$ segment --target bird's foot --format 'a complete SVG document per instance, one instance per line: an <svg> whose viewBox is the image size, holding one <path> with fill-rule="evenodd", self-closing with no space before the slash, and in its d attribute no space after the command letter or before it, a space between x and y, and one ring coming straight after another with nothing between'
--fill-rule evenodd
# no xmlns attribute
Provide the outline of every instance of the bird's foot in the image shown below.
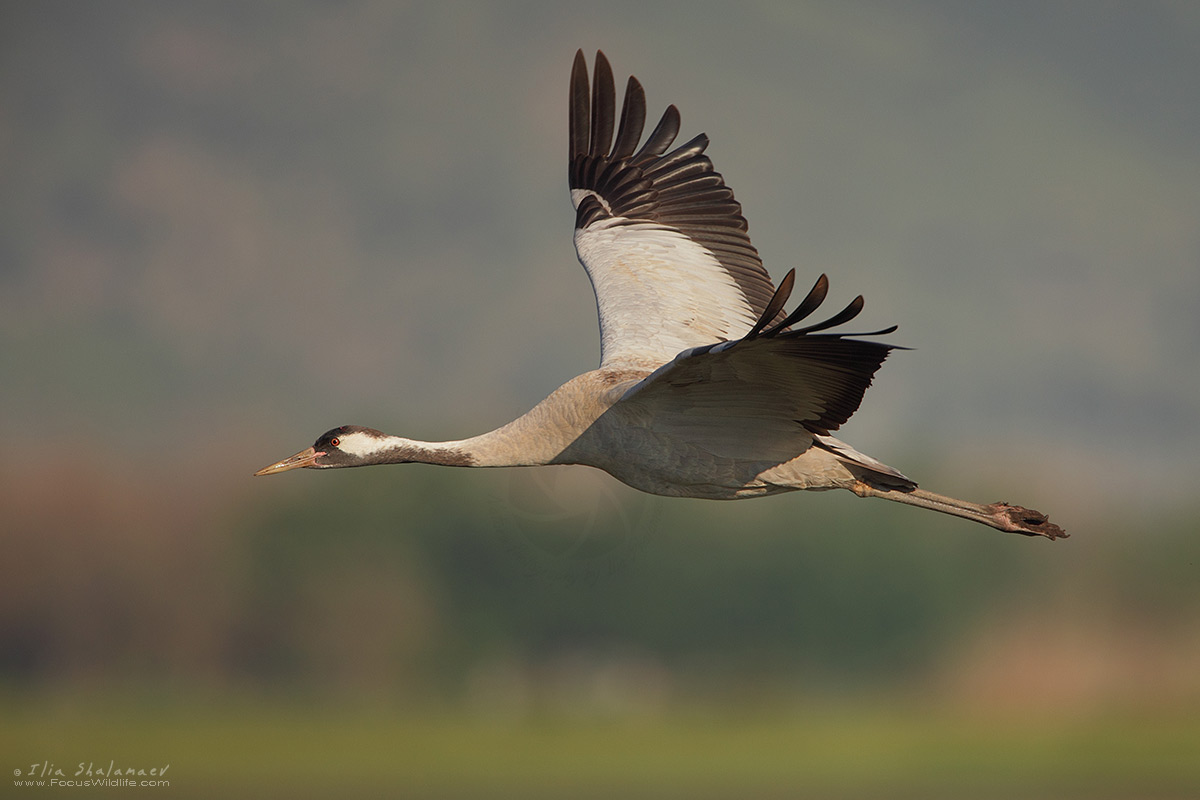
<svg viewBox="0 0 1200 800"><path fill-rule="evenodd" d="M1067 532L1050 521L1048 516L1037 511L1001 502L996 502L985 507L996 522L995 528L1028 536L1043 536L1051 540L1070 537Z"/></svg>

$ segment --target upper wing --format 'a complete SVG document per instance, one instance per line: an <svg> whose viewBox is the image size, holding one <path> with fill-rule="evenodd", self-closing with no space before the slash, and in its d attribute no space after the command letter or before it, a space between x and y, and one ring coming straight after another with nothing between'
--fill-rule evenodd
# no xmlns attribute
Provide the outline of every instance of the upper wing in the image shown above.
<svg viewBox="0 0 1200 800"><path fill-rule="evenodd" d="M824 274L794 312L779 320L779 314L794 284L794 272L789 272L749 333L741 339L686 350L629 390L619 403L622 411L661 432L683 438L722 457L764 459L793 457L815 439L820 443L856 411L878 368L896 346L844 337L881 335L895 331L895 327L869 333L821 333L856 316L864 305L861 295L836 316L822 322L793 330L789 327L811 314L824 300L829 284ZM870 468L895 473L891 469L871 459Z"/></svg>
<svg viewBox="0 0 1200 800"><path fill-rule="evenodd" d="M614 144L615 90L611 68L602 52L597 52L593 85L590 92L583 51L576 52L570 87L570 189L576 215L575 247L595 290L600 319L603 366L626 363L660 365L685 349L744 336L761 314L774 293L771 281L747 235L747 224L733 195L704 153L708 140L703 134L667 153L679 131L679 112L670 105L649 138L637 149L646 119L645 93L636 79L630 76Z"/></svg>

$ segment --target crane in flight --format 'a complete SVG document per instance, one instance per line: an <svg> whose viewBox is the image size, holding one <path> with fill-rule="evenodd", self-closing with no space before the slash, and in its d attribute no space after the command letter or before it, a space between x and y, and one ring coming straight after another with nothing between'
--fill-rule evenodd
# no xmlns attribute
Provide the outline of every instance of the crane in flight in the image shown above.
<svg viewBox="0 0 1200 800"><path fill-rule="evenodd" d="M643 87L630 76L618 121L613 73L605 54L597 52L590 87L584 54L575 54L569 90L569 186L575 214L574 244L596 294L602 347L600 366L565 383L524 415L495 430L459 441L423 442L348 424L323 433L311 447L254 473L264 476L298 468L336 468L412 462L463 467L489 467L581 464L598 468L638 490L665 496L719 499L758 497L790 491L842 489L961 517L1007 532L1057 539L1068 534L1039 512L1005 503L978 504L927 492L907 476L830 435L856 411L877 369L896 346L863 339L893 333L895 326L867 333L832 332L862 311L862 296L826 320L802 325L825 300L829 284L824 274L790 313L785 308L796 281L793 269L774 287L749 236L740 205L705 153L709 141L703 133L671 150L680 129L680 114L671 104L645 141L646 104Z"/></svg>

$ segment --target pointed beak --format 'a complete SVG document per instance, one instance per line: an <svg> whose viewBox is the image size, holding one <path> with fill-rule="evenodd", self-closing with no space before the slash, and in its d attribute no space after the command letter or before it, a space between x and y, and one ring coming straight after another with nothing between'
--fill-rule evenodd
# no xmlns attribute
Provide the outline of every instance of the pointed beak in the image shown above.
<svg viewBox="0 0 1200 800"><path fill-rule="evenodd" d="M290 457L255 472L253 476L263 476L283 472L294 469L314 466L316 458L324 453L316 451L314 447L310 447Z"/></svg>

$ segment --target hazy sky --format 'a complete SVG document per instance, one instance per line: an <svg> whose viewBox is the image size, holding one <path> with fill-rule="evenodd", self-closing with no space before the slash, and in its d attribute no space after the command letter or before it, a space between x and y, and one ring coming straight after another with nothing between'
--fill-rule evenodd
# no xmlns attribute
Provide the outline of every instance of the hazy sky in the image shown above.
<svg viewBox="0 0 1200 800"><path fill-rule="evenodd" d="M887 462L914 451L956 469L973 461L1033 481L1055 481L1086 500L1088 483L1188 498L1200 424L1200 4L1181 2L836 2L712 4L597 3L276 4L8 3L0 13L0 422L9 448L99 448L163 462L198 452L245 473L302 446L328 427L350 421L420 438L459 438L509 420L599 357L592 293L573 255L565 160L567 75L575 48L605 49L618 76L638 75L653 113L674 102L683 114L682 140L707 131L710 155L743 204L753 239L776 278L795 266L805 284L827 271L833 305L864 293L866 327L901 326L893 340L916 349L892 356L844 437Z"/></svg>

